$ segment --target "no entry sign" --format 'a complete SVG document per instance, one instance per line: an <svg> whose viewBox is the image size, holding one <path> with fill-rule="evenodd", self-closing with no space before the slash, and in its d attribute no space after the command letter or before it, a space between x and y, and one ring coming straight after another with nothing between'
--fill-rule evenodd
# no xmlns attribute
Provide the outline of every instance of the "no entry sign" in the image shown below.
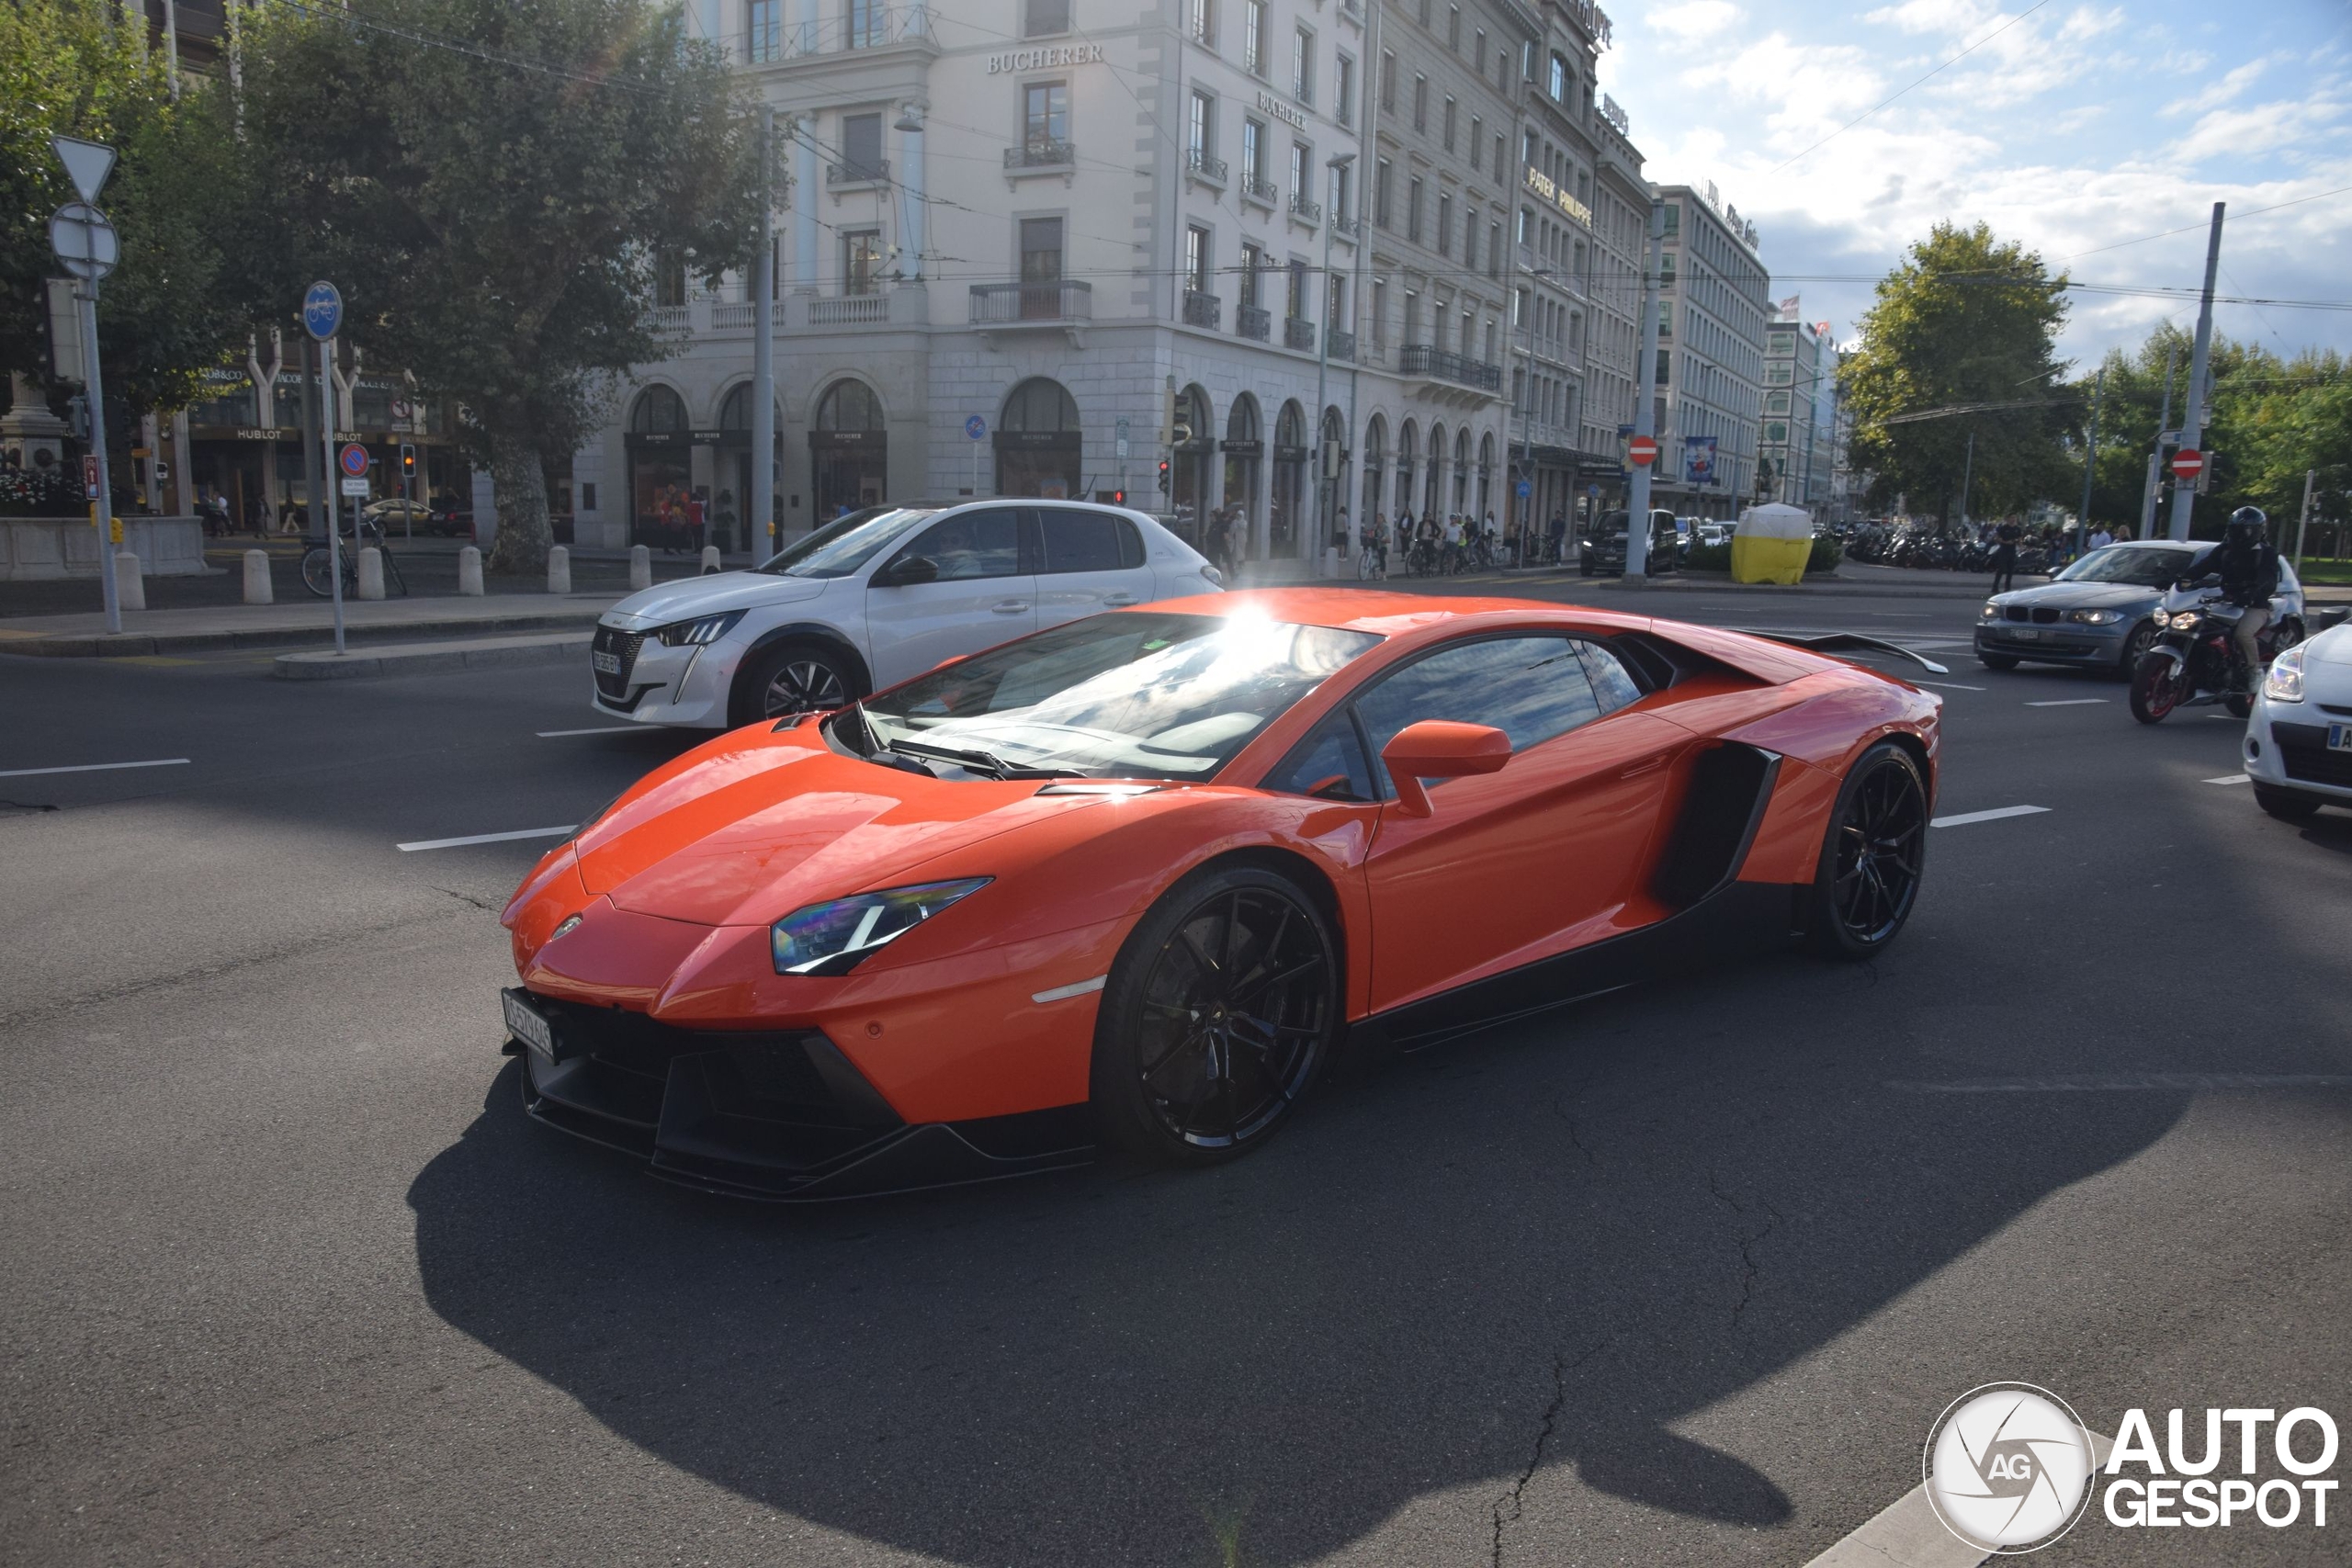
<svg viewBox="0 0 2352 1568"><path fill-rule="evenodd" d="M2170 465L2176 477L2185 482L2191 482L2198 479L2205 468L2207 459L2204 454L2197 449L2184 448L2174 455Z"/></svg>
<svg viewBox="0 0 2352 1568"><path fill-rule="evenodd" d="M1628 446L1628 458L1634 465L1645 467L1654 462L1659 449L1654 437L1637 434L1631 439Z"/></svg>

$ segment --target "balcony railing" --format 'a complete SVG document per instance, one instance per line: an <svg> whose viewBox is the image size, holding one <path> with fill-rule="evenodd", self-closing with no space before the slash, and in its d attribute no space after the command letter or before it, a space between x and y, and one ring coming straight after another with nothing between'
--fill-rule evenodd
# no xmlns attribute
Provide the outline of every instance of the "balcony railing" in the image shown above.
<svg viewBox="0 0 2352 1568"><path fill-rule="evenodd" d="M1216 296L1187 288L1182 297L1182 321L1188 325L1214 330L1219 325L1221 314L1221 301Z"/></svg>
<svg viewBox="0 0 2352 1568"><path fill-rule="evenodd" d="M1301 194L1295 194L1289 204L1290 214L1295 218L1308 224L1320 223L1322 213L1321 204Z"/></svg>
<svg viewBox="0 0 2352 1568"><path fill-rule="evenodd" d="M1487 392L1499 392L1502 376L1498 367L1441 349L1428 344L1404 344L1399 356L1399 370L1403 375L1430 377Z"/></svg>
<svg viewBox="0 0 2352 1568"><path fill-rule="evenodd" d="M929 6L897 6L886 7L860 6L848 15L785 25L770 7L767 21L753 23L745 40L745 58L757 64L795 58L911 42L936 44Z"/></svg>
<svg viewBox="0 0 2352 1568"><path fill-rule="evenodd" d="M1354 333L1334 330L1329 333L1327 339L1329 356L1334 360L1353 362L1356 355L1356 344Z"/></svg>
<svg viewBox="0 0 2352 1568"><path fill-rule="evenodd" d="M1240 179L1240 193L1247 199L1253 200L1270 208L1279 205L1278 188L1270 181L1256 173L1245 172Z"/></svg>
<svg viewBox="0 0 2352 1568"><path fill-rule="evenodd" d="M888 301L886 296L877 291L828 298L810 299L808 302L808 319L811 327L879 323L888 320Z"/></svg>
<svg viewBox="0 0 2352 1568"><path fill-rule="evenodd" d="M1227 163L1210 155L1204 148L1188 148L1187 162L1188 171L1193 175L1220 186L1226 185L1228 177Z"/></svg>
<svg viewBox="0 0 2352 1568"><path fill-rule="evenodd" d="M997 325L1027 322L1054 323L1091 321L1091 287L1089 281L1065 279L1057 281L970 285L970 322L975 325Z"/></svg>
<svg viewBox="0 0 2352 1568"><path fill-rule="evenodd" d="M1312 352L1315 346L1316 328L1313 320L1295 317L1285 317L1283 323L1284 346L1291 349Z"/></svg>
<svg viewBox="0 0 2352 1568"><path fill-rule="evenodd" d="M1351 241L1357 239L1361 232L1361 220L1353 216L1342 213L1334 216L1332 221L1335 233L1341 238Z"/></svg>
<svg viewBox="0 0 2352 1568"><path fill-rule="evenodd" d="M1041 136L1032 136L1003 150L1003 166L1008 169L1066 168L1075 164L1075 145L1067 139Z"/></svg>
<svg viewBox="0 0 2352 1568"><path fill-rule="evenodd" d="M756 307L754 303L742 301L719 301L713 304L711 314L711 324L714 330L744 329L755 325Z"/></svg>
<svg viewBox="0 0 2352 1568"><path fill-rule="evenodd" d="M681 304L671 306L656 306L650 310L650 324L654 331L663 333L686 331L691 323L691 307Z"/></svg>
<svg viewBox="0 0 2352 1568"><path fill-rule="evenodd" d="M1238 335L1259 342L1266 342L1270 340L1272 318L1270 310L1243 304L1236 309L1236 331Z"/></svg>
<svg viewBox="0 0 2352 1568"><path fill-rule="evenodd" d="M854 160L833 163L827 164L826 181L828 187L888 183L890 177L890 164L887 159L865 161Z"/></svg>

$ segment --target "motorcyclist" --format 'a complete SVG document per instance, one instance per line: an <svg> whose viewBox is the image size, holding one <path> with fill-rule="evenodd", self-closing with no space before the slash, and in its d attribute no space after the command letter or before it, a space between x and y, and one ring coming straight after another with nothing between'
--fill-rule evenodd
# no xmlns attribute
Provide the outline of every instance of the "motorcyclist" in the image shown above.
<svg viewBox="0 0 2352 1568"><path fill-rule="evenodd" d="M2219 578L2222 600L2242 609L2232 636L2241 662L2237 674L2240 691L2250 692L2261 670L2258 637L2271 618L2271 601L2278 588L2280 578L2278 557L2267 538L2267 519L2261 508L2244 505L2231 514L2222 542L2203 563L2205 575Z"/></svg>

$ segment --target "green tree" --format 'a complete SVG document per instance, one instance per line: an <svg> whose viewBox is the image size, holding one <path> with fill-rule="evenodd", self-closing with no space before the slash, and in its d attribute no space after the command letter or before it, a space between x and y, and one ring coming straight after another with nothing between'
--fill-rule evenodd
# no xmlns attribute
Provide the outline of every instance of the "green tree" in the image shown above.
<svg viewBox="0 0 2352 1568"><path fill-rule="evenodd" d="M1852 462L1876 473L1871 500L1881 505L1907 493L1915 508L1954 517L1964 510L1977 516L2016 509L2037 498L2064 493L2064 463L2059 436L2080 417L2076 400L2056 382L2055 337L2066 313L2064 276L2050 274L2039 254L1996 238L1988 227L1940 223L1881 283L1861 324L1860 347L1839 367L1840 391L1854 417ZM1973 434L1974 443L1971 495L1960 496Z"/></svg>
<svg viewBox="0 0 2352 1568"><path fill-rule="evenodd" d="M649 314L657 256L681 253L705 276L750 263L763 185L746 92L714 45L687 38L678 7L641 0L354 0L349 9L266 11L245 36L243 121L259 201L252 210L250 267L280 309L290 309L311 277L333 279L346 297L346 333L376 363L401 367L466 410L466 439L492 473L501 527L492 564L504 570L538 570L549 546L545 466L570 454L598 417L614 376L671 352Z"/></svg>
<svg viewBox="0 0 2352 1568"><path fill-rule="evenodd" d="M58 274L47 228L55 209L77 197L49 142L56 133L113 144L119 161L99 200L122 240L121 265L102 285L99 323L101 366L109 399L132 413L180 407L197 396L203 370L223 362L244 336L245 318L239 289L230 282L225 241L236 218L236 161L224 89L198 76L184 76L184 95L174 102L162 57L140 48L138 27L120 22L113 0L10 0L0 7L0 366L27 374L41 362L48 340L44 280Z"/></svg>

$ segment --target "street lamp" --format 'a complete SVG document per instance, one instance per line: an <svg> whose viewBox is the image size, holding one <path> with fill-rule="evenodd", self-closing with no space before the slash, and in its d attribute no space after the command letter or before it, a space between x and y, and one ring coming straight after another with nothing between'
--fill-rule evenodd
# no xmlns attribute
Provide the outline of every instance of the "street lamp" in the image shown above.
<svg viewBox="0 0 2352 1568"><path fill-rule="evenodd" d="M1340 206L1336 187L1330 191L1332 209L1325 215L1322 270L1325 286L1325 318L1318 337L1317 385L1313 415L1317 474L1316 525L1318 531L1328 527L1327 518L1330 511L1331 457L1324 449L1324 437L1329 341L1332 323L1330 252L1332 229L1339 220ZM1356 152L1339 152L1326 161L1326 167L1336 175L1356 160ZM1356 521L1351 518L1343 551L1342 570L1356 551Z"/></svg>
<svg viewBox="0 0 2352 1568"><path fill-rule="evenodd" d="M1518 564L1524 568L1533 504L1532 446L1532 432L1533 327L1536 299L1532 284L1528 290L1524 321L1526 344L1523 350L1520 397L1522 425L1522 454L1521 469L1511 481L1510 510L1516 514L1516 556ZM1556 276L1552 268L1533 266L1521 247L1517 268L1525 277L1552 279ZM1518 483L1527 482L1531 492L1524 502L1517 495Z"/></svg>

